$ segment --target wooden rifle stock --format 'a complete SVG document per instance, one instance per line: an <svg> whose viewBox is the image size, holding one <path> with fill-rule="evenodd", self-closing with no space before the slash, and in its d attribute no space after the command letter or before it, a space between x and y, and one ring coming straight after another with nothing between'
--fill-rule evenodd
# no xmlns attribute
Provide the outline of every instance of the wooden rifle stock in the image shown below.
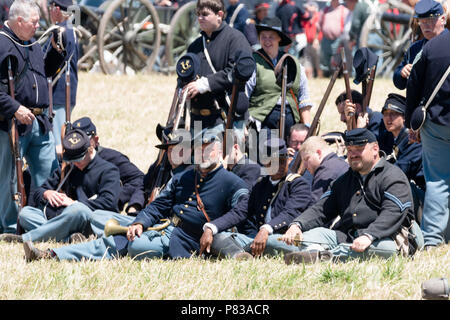
<svg viewBox="0 0 450 320"><path fill-rule="evenodd" d="M151 203L159 194L169 175L171 170L171 166L168 160L167 153L165 149L160 149L159 151L157 160L155 165L156 167L156 173L154 177L153 182L150 189L151 191L149 196L147 200L147 205ZM174 125L173 126L172 132L178 129L179 123L182 115L184 111L184 104L186 99L187 93L184 94L182 99L180 102L180 94L182 94L182 87L177 85L172 101L172 103L166 123L166 127Z"/></svg>
<svg viewBox="0 0 450 320"><path fill-rule="evenodd" d="M227 148L227 141L228 135L232 133L233 124L234 120L234 115L237 102L239 93L239 88L243 84L236 79L234 79L234 83L232 87L232 92L229 106L225 125L225 130L223 138L222 149L223 153L223 157L225 157L227 153L226 146ZM230 138L233 139L232 135Z"/></svg>
<svg viewBox="0 0 450 320"><path fill-rule="evenodd" d="M26 193L23 175L23 161L20 152L20 145L19 136L16 119L13 117L11 121L10 136L12 151L15 160L15 164L17 183L17 190L14 195L14 199L18 206L18 212L20 213L21 209L25 206L27 202ZM11 59L8 57L8 78L10 94L11 98L15 100L15 91L14 80L11 63ZM19 214L17 218L16 234L22 234L24 230L21 227L19 221Z"/></svg>
<svg viewBox="0 0 450 320"><path fill-rule="evenodd" d="M317 111L314 117L305 139L305 140L309 137L318 134L316 132L320 119L320 117L334 85L343 65L341 64L335 71L332 76L325 92L324 96L323 96ZM302 162L301 157L299 153L297 153L292 169L293 172L303 174L303 172L299 172Z"/></svg>
<svg viewBox="0 0 450 320"><path fill-rule="evenodd" d="M350 83L346 57L344 48L341 48L342 69L342 71L345 83L346 93L346 98L352 102L352 97ZM356 128L356 118L354 113L348 115L351 117L347 121L347 130L351 130L355 128Z"/></svg>

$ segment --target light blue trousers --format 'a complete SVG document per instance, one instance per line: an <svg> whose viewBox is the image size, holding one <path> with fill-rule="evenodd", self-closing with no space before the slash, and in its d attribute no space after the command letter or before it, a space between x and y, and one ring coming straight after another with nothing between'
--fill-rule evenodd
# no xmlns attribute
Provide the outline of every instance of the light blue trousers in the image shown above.
<svg viewBox="0 0 450 320"><path fill-rule="evenodd" d="M30 170L32 181L36 187L43 184L46 180L58 166L52 131L43 136L40 131L38 121L34 120L31 132L19 138L21 155L25 158ZM17 220L18 209L13 197L17 190L17 182L14 159L11 150L9 136L8 132L0 131L0 184L4 187L0 193L0 231L3 233L15 233Z"/></svg>
<svg viewBox="0 0 450 320"><path fill-rule="evenodd" d="M12 199L17 190L14 161L10 145L9 136L7 132L0 130L0 183L2 187L0 194L0 233L16 233L16 227L18 210L16 202Z"/></svg>
<svg viewBox="0 0 450 320"><path fill-rule="evenodd" d="M393 255L397 254L396 244L393 240L388 238L375 241L372 244L365 252L361 253L350 250L350 244L344 243L338 243L335 231L325 228L316 228L303 233L304 239L304 246L300 247L292 245L287 245L284 241L277 240L283 235L279 234L273 234L269 236L264 253L266 255L274 256L282 253L286 253L304 250L310 250L319 245L324 249L331 251L333 255L342 260L352 257L353 258L366 258L375 255L386 258L388 258ZM226 232L228 234L233 235L236 241L248 252L250 252L250 246L254 239L242 234Z"/></svg>
<svg viewBox="0 0 450 320"><path fill-rule="evenodd" d="M98 237L102 237L104 232L104 228L107 221L112 218L116 219L121 226L127 226L133 222L135 217L123 215L119 213L105 210L97 210L93 211L84 204L80 202L76 202L64 210L60 215L49 220L46 219L42 210L28 206L23 209L20 214L20 221L21 225L25 230L29 231L22 236L25 241L46 241L50 239L58 241L67 241L71 234L76 232L89 233L93 232Z"/></svg>
<svg viewBox="0 0 450 320"><path fill-rule="evenodd" d="M59 248L53 249L59 260L81 261L83 259L99 260L106 259L106 260L120 257L114 240L114 236L104 237L91 241L72 245L64 246ZM145 231L140 237L136 237L134 241L128 243L128 255L134 259L155 258L161 258L167 255L169 247L170 236L174 227L170 225L162 231Z"/></svg>
<svg viewBox="0 0 450 320"><path fill-rule="evenodd" d="M303 235L303 245L299 247L287 244L277 239L281 236L279 235L271 235L267 242L265 253L273 255L278 254L282 252L286 253L304 250L309 250L322 247L323 249L328 250L336 257L341 260L345 260L349 258L357 258L364 259L375 255L380 257L387 258L396 254L397 254L396 244L392 239L387 238L376 240L362 253L351 250L349 243L338 243L335 231L327 228L320 227L304 232Z"/></svg>
<svg viewBox="0 0 450 320"><path fill-rule="evenodd" d="M43 210L29 206L25 206L20 213L20 224L27 232L22 235L23 241L47 241L51 239L57 241L67 241L72 233L85 231L90 225L92 210L84 204L80 202L76 202L66 208L65 208L61 214L49 220L45 216Z"/></svg>
<svg viewBox="0 0 450 320"><path fill-rule="evenodd" d="M422 141L422 157L425 180L426 180L426 189L421 226L424 236L425 245L437 245L450 240L449 213L450 179L450 127L438 125L427 119L420 132Z"/></svg>

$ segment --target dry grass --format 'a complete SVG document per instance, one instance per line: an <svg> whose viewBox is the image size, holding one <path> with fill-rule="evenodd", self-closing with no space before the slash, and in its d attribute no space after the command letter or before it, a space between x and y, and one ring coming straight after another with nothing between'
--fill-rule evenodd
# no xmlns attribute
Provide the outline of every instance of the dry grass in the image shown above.
<svg viewBox="0 0 450 320"><path fill-rule="evenodd" d="M332 299L384 299L388 300L411 299L420 299L420 283L433 277L449 277L450 263L449 244L431 252L420 252L412 259L397 257L387 260L372 259L368 261L354 261L336 264L326 263L303 266L286 266L281 258L263 259L241 262L225 260L221 261L204 260L197 258L179 261L165 261L157 259L149 261L134 261L129 258L107 261L73 263L69 262L41 261L27 264L23 258L24 252L20 244L0 243L0 261L2 270L0 274L0 299L42 299L55 300L78 299L84 300L123 299L162 299L211 300L231 299L254 300L265 299L282 300L305 299L311 300ZM73 114L73 120L85 115L90 116L95 123L103 145L115 148L126 154L141 170L146 171L157 155L155 129L157 122L165 123L175 84L175 78L159 75L128 77L93 74L80 74L78 102ZM334 98L344 89L343 80L338 80L332 92L323 116L321 132L345 129L334 106ZM372 96L373 108L379 111L388 92L397 92L389 80L377 79ZM314 105L318 105L329 80L314 80L309 83ZM39 248L57 247L63 244L37 243Z"/></svg>

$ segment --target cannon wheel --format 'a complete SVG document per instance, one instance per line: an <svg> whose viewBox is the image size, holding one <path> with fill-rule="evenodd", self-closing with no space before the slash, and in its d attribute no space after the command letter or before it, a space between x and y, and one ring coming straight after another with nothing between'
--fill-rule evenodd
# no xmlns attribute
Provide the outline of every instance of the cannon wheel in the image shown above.
<svg viewBox="0 0 450 320"><path fill-rule="evenodd" d="M361 31L359 47L367 47L379 55L382 60L382 64L378 66L377 71L378 76L391 77L395 68L402 61L404 54L410 46L412 33L409 23L397 23L388 21L382 17L384 13L396 8L400 14L413 15L413 8L404 4L390 1L390 4L386 3L379 6L378 10L370 15L365 22ZM370 41L370 34L376 34L381 38L383 43L375 43Z"/></svg>
<svg viewBox="0 0 450 320"><path fill-rule="evenodd" d="M166 39L165 55L169 68L173 67L178 59L187 52L188 46L200 35L200 29L195 12L196 6L196 0L183 5L180 9L179 8L171 20L170 29L169 33Z"/></svg>
<svg viewBox="0 0 450 320"><path fill-rule="evenodd" d="M99 61L102 71L106 74L118 73L133 74L136 72L147 72L151 71L159 50L161 38L161 34L158 15L153 5L147 0L115 0L108 7L101 19L97 36Z"/></svg>

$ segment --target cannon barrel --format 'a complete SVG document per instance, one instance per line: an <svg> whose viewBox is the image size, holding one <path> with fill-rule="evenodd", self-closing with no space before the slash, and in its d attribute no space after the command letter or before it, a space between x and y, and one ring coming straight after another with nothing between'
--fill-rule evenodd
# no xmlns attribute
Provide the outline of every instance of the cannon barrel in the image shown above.
<svg viewBox="0 0 450 320"><path fill-rule="evenodd" d="M410 22L412 15L405 13L395 14L393 13L383 12L381 16L381 20L393 23L403 24L406 25Z"/></svg>

